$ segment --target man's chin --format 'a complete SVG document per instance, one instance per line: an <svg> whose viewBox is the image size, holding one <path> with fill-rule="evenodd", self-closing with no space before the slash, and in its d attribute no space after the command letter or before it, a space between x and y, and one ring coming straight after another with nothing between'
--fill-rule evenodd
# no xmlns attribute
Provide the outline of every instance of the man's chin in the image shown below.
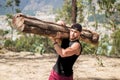
<svg viewBox="0 0 120 80"><path fill-rule="evenodd" d="M74 38L70 38L70 40L74 40Z"/></svg>
<svg viewBox="0 0 120 80"><path fill-rule="evenodd" d="M78 39L77 38L72 38L69 40L73 41Z"/></svg>

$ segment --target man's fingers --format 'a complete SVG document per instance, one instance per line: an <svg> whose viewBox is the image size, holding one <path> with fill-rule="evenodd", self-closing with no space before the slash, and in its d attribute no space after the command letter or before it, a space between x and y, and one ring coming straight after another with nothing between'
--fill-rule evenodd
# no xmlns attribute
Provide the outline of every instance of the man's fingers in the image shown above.
<svg viewBox="0 0 120 80"><path fill-rule="evenodd" d="M57 32L56 37L54 38L60 39L62 35L61 32Z"/></svg>

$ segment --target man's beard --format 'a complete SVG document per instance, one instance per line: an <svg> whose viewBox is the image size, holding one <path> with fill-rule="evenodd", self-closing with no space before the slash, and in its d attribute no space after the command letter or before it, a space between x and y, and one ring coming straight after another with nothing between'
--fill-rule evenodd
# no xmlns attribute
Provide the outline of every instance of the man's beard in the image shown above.
<svg viewBox="0 0 120 80"><path fill-rule="evenodd" d="M78 37L74 37L69 39L72 41L78 40Z"/></svg>

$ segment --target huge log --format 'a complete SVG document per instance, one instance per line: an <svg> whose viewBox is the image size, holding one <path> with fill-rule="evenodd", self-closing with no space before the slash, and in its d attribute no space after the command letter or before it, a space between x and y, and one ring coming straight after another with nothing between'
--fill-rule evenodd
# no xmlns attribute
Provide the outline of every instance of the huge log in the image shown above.
<svg viewBox="0 0 120 80"><path fill-rule="evenodd" d="M13 24L13 28L14 28L22 32L29 33L37 34L39 35L46 36L50 36L57 37L55 36L59 33L63 34L62 35L61 39L62 38L68 38L69 36L69 28L71 27L66 26L62 26L55 23L51 22L44 21L31 16L27 16L22 14L16 14L13 18L12 22ZM83 29L80 36L80 40L85 41L83 42L94 44L92 45L97 45L98 43L99 38L99 34L98 34L95 32L85 29Z"/></svg>

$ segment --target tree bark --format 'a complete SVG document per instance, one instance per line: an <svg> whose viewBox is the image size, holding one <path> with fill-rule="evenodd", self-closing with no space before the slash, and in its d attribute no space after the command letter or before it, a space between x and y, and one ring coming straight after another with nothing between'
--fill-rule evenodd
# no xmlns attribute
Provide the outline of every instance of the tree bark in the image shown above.
<svg viewBox="0 0 120 80"><path fill-rule="evenodd" d="M69 38L69 28L71 27L66 26L62 26L52 22L43 21L34 17L28 16L26 16L22 14L18 14L14 16L12 21L13 25L13 27L22 32L29 33L37 34L39 35L46 36L50 36L57 37L55 36L59 33L63 34L62 35L61 39L62 38ZM80 40L84 41L84 42L93 44L94 45L98 44L99 34L96 33L92 31L85 29L83 29L80 36Z"/></svg>
<svg viewBox="0 0 120 80"><path fill-rule="evenodd" d="M72 23L76 23L77 13L77 7L76 0L72 0Z"/></svg>

